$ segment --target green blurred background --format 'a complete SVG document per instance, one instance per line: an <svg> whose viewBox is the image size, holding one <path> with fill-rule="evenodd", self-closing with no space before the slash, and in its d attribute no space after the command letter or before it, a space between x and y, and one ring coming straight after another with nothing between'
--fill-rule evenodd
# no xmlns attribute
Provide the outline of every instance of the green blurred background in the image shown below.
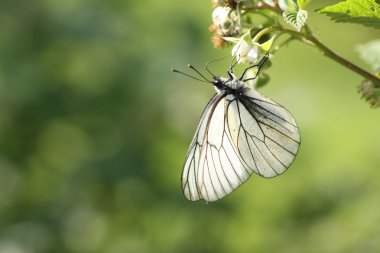
<svg viewBox="0 0 380 253"><path fill-rule="evenodd" d="M215 203L189 202L182 195L180 184L182 164L202 110L214 91L212 87L170 72L171 67L182 69L190 62L201 68L207 61L229 55L229 50L215 50L210 42L211 5L209 1L199 0L194 1L68 0L41 0L37 1L1 0L0 5L0 253L81 252L139 253L152 252L279 252L283 253L326 252L380 252L380 118L378 110L370 109L356 91L362 78L319 54L317 50L296 42L277 53L269 70L271 82L260 90L290 110L297 121L302 135L302 143L298 156L289 171L280 177L268 180L255 176L231 195ZM326 16L311 13L310 26L327 45L364 68L369 69L358 57L355 46L380 36L379 31L355 25L331 23ZM315 1L308 9L312 10L338 1ZM229 62L214 65L215 73L224 74Z"/></svg>

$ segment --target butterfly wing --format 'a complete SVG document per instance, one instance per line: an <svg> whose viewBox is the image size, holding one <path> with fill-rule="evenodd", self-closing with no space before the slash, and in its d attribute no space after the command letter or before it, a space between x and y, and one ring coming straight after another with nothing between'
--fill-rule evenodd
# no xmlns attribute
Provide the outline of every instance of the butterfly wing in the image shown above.
<svg viewBox="0 0 380 253"><path fill-rule="evenodd" d="M182 185L184 194L186 198L193 201L201 199L211 202L222 198L237 188L247 180L253 172L265 177L273 177L283 173L290 165L294 159L299 147L300 138L297 126L291 114L284 108L275 102L252 90L248 90L244 96L225 95L221 93L216 94L210 101L203 112L198 128L189 149L185 162L182 177Z"/></svg>
<svg viewBox="0 0 380 253"><path fill-rule="evenodd" d="M243 96L232 102L229 108L228 115L229 124L228 125L233 142L239 153L244 165L260 175L267 178L273 177L283 173L292 163L297 153L300 143L300 135L295 121L292 116L285 108L254 90L247 90Z"/></svg>
<svg viewBox="0 0 380 253"><path fill-rule="evenodd" d="M205 136L200 155L199 166L197 176L197 185L201 198L209 202L215 201L222 198L237 188L247 180L253 171L244 166L242 159L233 143L228 126L229 116L228 114L230 105L237 99L232 95L228 95L219 101L210 117L210 121Z"/></svg>
<svg viewBox="0 0 380 253"><path fill-rule="evenodd" d="M213 112L218 103L224 95L220 93L216 93L210 100L206 106L202 114L195 134L189 148L184 164L182 174L182 184L183 192L186 198L193 201L203 199L198 189L197 183L198 177L198 170L199 166L200 154L207 130L207 126L209 122Z"/></svg>
<svg viewBox="0 0 380 253"><path fill-rule="evenodd" d="M236 100L233 95L229 95L225 96L222 92L214 96L206 107L202 115L198 128L191 144L186 158L182 175L182 185L184 194L186 198L193 201L203 199L210 202L218 200L231 192L248 179L252 171L244 166L241 158L233 143L231 136L228 130L228 123L227 115L228 109L232 101Z"/></svg>

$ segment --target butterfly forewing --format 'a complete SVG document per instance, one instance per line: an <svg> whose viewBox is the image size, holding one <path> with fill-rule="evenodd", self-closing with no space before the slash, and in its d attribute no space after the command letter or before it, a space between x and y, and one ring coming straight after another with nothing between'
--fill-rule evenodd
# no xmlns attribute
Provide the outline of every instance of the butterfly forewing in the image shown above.
<svg viewBox="0 0 380 253"><path fill-rule="evenodd" d="M219 199L230 193L245 181L246 181L251 173L251 171L246 169L231 140L231 137L227 128L227 110L233 96L229 95L218 102L212 115L205 135L205 139L202 147L199 166L197 185L203 199L207 201L214 201Z"/></svg>
<svg viewBox="0 0 380 253"><path fill-rule="evenodd" d="M217 92L210 100L206 106L201 116L196 132L194 136L186 157L182 173L182 186L184 194L187 199L194 201L198 200L202 198L200 195L196 182L198 177L197 176L199 164L200 153L206 131L206 129L213 111L223 95L218 93Z"/></svg>

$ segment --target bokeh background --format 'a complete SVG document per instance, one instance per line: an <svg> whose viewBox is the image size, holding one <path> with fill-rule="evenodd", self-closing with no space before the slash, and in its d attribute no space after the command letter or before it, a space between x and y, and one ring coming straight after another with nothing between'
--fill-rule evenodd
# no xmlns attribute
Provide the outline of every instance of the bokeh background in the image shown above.
<svg viewBox="0 0 380 253"><path fill-rule="evenodd" d="M0 253L84 252L135 253L158 252L279 252L283 253L326 252L380 252L380 114L360 98L357 90L361 77L321 55L316 49L294 42L277 53L269 70L271 82L260 90L289 109L297 120L302 136L302 145L294 163L285 175L269 180L254 176L234 193L215 203L189 202L182 195L180 184L182 164L202 110L214 91L212 87L170 72L172 66L183 70L189 62L201 68L206 61L229 55L229 50L214 49L210 41L211 6L209 1L197 0L193 1L69 0L41 0L37 1L1 0L0 5ZM310 25L324 43L364 68L369 69L359 58L355 46L380 37L379 31L357 25L331 23L327 17L313 13L315 9L338 1L315 1L310 6ZM213 66L215 73L224 74L229 63L222 62Z"/></svg>

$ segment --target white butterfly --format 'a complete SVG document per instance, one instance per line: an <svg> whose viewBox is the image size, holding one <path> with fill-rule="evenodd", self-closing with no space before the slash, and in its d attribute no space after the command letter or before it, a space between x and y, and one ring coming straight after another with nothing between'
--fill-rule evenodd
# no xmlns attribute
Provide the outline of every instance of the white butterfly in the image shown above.
<svg viewBox="0 0 380 253"><path fill-rule="evenodd" d="M235 77L231 67L228 72L228 77L214 77L211 82L218 92L211 98L203 112L197 129L187 154L182 173L182 186L185 197L192 201L203 199L209 202L215 201L222 198L243 184L253 172L265 178L270 178L282 174L292 163L297 153L300 143L300 135L296 124L292 116L285 108L253 89L247 88L246 82L248 79L243 80L244 74L239 78ZM261 67L266 58L254 67Z"/></svg>

